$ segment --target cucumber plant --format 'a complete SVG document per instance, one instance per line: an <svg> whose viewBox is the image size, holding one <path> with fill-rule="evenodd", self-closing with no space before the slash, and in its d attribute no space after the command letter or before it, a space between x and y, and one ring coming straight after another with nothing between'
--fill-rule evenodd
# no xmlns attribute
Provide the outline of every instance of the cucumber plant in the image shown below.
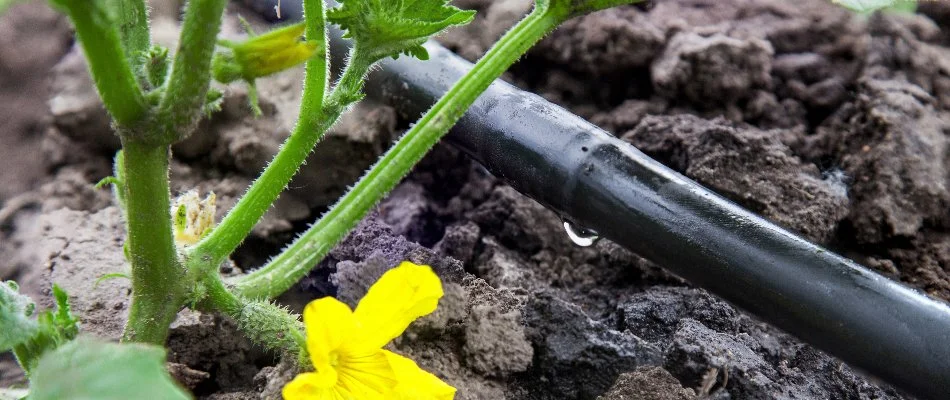
<svg viewBox="0 0 950 400"><path fill-rule="evenodd" d="M283 190L326 131L354 104L362 99L363 78L383 58L405 56L427 59L424 42L446 29L471 22L474 13L447 5L445 0L344 0L328 10L322 0L303 0L305 22L253 36L242 42L219 41L218 34L227 0L191 0L186 4L178 48L173 51L151 43L146 0L49 0L71 20L97 90L123 146L115 158L114 175L99 183L112 187L128 228L124 254L131 265L131 306L121 343L105 343L82 337L75 317L70 314L64 292L54 288L58 311L36 314L32 302L17 292L15 283L0 284L0 351L13 350L30 378L29 398L36 400L70 398L127 399L146 393L151 399L186 399L190 396L171 382L162 365L170 325L183 308L223 314L236 320L242 333L261 346L298 359L303 370L319 364L306 362L308 341L299 317L269 301L293 286L385 196L460 118L481 92L539 40L569 18L638 0L536 0L533 10L497 42L462 79L402 136L327 213L263 267L226 283L218 269L246 237ZM170 146L191 136L201 118L219 109L222 94L211 87L212 78L223 83L243 81L253 89L254 79L282 71L304 62L306 71L298 121L278 153L223 220L215 224L213 195L202 200L192 191L172 200L169 188ZM339 25L354 43L340 79L330 84L327 30L330 23ZM427 379L418 375L401 382L405 385ZM393 359L391 364L405 366L409 359ZM369 313L382 319L387 313ZM399 379L386 383L399 386Z"/></svg>

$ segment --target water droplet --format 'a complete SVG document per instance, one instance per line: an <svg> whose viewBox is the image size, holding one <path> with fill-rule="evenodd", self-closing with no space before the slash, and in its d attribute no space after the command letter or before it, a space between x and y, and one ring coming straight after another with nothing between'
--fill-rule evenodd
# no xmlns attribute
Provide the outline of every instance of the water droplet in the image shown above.
<svg viewBox="0 0 950 400"><path fill-rule="evenodd" d="M485 167L480 163L475 163L476 172L482 177L489 177L494 175Z"/></svg>
<svg viewBox="0 0 950 400"><path fill-rule="evenodd" d="M578 226L568 221L564 221L563 225L567 234L573 243L581 247L588 247L594 244L599 238L598 234L593 230Z"/></svg>

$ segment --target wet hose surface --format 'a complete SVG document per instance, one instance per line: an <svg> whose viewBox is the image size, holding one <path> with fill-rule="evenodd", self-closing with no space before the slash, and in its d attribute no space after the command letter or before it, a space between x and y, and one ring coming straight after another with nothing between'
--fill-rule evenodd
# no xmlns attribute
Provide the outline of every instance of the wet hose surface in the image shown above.
<svg viewBox="0 0 950 400"><path fill-rule="evenodd" d="M639 150L564 109L503 82L496 82L484 93L445 139L465 152L522 193L542 203L576 225L586 227L723 298L770 323L831 354L921 398L940 399L950 398L950 307L820 247L744 209L646 156ZM389 103L410 120L416 119L471 68L471 64L436 44L428 43L431 60L424 62L407 57L383 61L382 68L371 74L366 89L369 96ZM333 40L335 54L343 54L344 43L338 37ZM284 17L301 15L284 9Z"/></svg>

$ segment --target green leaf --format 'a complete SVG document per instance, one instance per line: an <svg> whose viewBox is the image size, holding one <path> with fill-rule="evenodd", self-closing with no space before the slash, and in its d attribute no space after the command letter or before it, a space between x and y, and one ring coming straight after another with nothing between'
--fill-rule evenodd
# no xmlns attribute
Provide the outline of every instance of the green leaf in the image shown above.
<svg viewBox="0 0 950 400"><path fill-rule="evenodd" d="M0 16L10 7L14 4L19 2L22 0L0 0Z"/></svg>
<svg viewBox="0 0 950 400"><path fill-rule="evenodd" d="M79 338L42 357L32 375L31 400L116 400L139 399L169 400L190 399L191 395L177 386L164 367L165 350L159 346L140 344L122 344Z"/></svg>
<svg viewBox="0 0 950 400"><path fill-rule="evenodd" d="M467 24L474 18L474 11L463 11L453 6L447 5L447 0L342 0L340 6L327 11L328 20L341 26L346 32L346 37L352 37L356 42L356 46L361 47L376 59L380 59L389 56L396 58L402 53L425 60L428 56L422 45L428 38L439 33L448 27Z"/></svg>
<svg viewBox="0 0 950 400"><path fill-rule="evenodd" d="M19 286L14 281L7 281L0 284L0 351L7 351L12 349L16 346L27 341L35 335L40 329L38 322L32 317L35 305L30 298L18 292Z"/></svg>
<svg viewBox="0 0 950 400"><path fill-rule="evenodd" d="M915 8L917 2L913 0L832 0L832 2L841 6L857 12L864 13L872 12L880 9L891 8L899 10L905 10L909 7Z"/></svg>
<svg viewBox="0 0 950 400"><path fill-rule="evenodd" d="M109 280L122 278L123 279L131 280L131 276L126 273L109 273L101 276L94 282L93 289L96 289L100 283Z"/></svg>
<svg viewBox="0 0 950 400"><path fill-rule="evenodd" d="M26 398L29 393L28 389L6 388L0 388L0 400L18 400Z"/></svg>
<svg viewBox="0 0 950 400"><path fill-rule="evenodd" d="M19 363L29 377L40 357L46 353L75 338L79 329L78 319L72 315L68 302L68 295L58 285L53 285L52 291L57 308L55 312L48 310L38 313L35 319L27 319L28 322L15 322L4 318L2 326L4 330L0 334L5 346L0 346L0 350L9 350L6 346L12 344L12 349ZM10 292L0 297L6 298L1 302L5 306L13 305L18 302L25 305L20 313L26 317L32 317L34 305L30 299L16 293L16 285L12 281L0 286L10 290L21 298L12 302L8 302ZM18 330L17 324L29 324L21 325ZM8 330L7 322L11 323Z"/></svg>
<svg viewBox="0 0 950 400"><path fill-rule="evenodd" d="M79 331L79 320L71 313L71 309L68 303L68 294L58 285L54 284L52 290L57 307L56 313L50 313L52 324L47 325L56 330L61 339L68 340L75 338ZM43 323L44 315L46 314L41 314L40 322Z"/></svg>
<svg viewBox="0 0 950 400"><path fill-rule="evenodd" d="M100 189L108 185L118 185L122 183L116 177L112 176L107 176L95 184L95 189Z"/></svg>
<svg viewBox="0 0 950 400"><path fill-rule="evenodd" d="M79 331L78 320L71 314L67 294L58 285L53 285L52 291L57 308L55 312L47 310L34 316L35 305L31 299L18 293L18 286L12 280L0 284L0 351L12 350L28 377L41 356L75 337Z"/></svg>
<svg viewBox="0 0 950 400"><path fill-rule="evenodd" d="M912 14L916 12L917 8L917 1L911 0L907 0L903 1L898 1L890 7L885 10L900 13L907 13Z"/></svg>

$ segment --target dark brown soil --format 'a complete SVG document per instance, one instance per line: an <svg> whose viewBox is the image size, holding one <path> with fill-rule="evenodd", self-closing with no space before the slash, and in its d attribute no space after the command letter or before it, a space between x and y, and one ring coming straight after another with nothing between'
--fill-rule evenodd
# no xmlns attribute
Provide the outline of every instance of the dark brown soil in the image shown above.
<svg viewBox="0 0 950 400"><path fill-rule="evenodd" d="M942 299L950 299L950 260L946 236L950 220L950 159L947 128L950 99L950 57L943 31L948 7L942 2L927 2L917 15L880 14L862 19L822 1L667 1L657 1L645 11L631 7L607 11L572 21L541 44L516 71L525 86L588 117L677 170L770 219ZM624 57L613 55L619 43L626 45ZM625 79L639 82L627 85L616 83Z"/></svg>
<svg viewBox="0 0 950 400"><path fill-rule="evenodd" d="M818 0L662 0L647 6L617 8L568 22L515 66L505 78L564 106L624 138L667 165L772 220L941 299L950 299L950 159L948 148L950 92L950 8L926 1L921 14L858 17ZM391 346L459 388L458 399L693 399L897 399L909 397L792 338L604 239L589 247L573 246L556 215L500 182L452 148L439 146L314 272L280 300L292 307L329 294L353 305L384 271L405 259L432 265L444 281L446 294L436 313L419 321ZM93 289L95 277L124 270L121 214L106 191L93 191L92 184L107 174L116 143L76 50L64 21L43 6L26 3L0 18L0 34L22 22L0 39L0 171L0 279L19 279L26 292L43 299L52 281L67 286L87 331L117 338L128 306L126 281L109 279ZM204 123L190 140L175 147L173 192L214 190L223 214L275 151L296 120L301 70L259 81L264 117L253 119L246 107L246 91L239 86L228 88L223 111ZM231 275L258 266L320 214L406 126L387 105L364 104L352 111L328 136L285 194L224 270ZM273 399L294 371L241 338L228 319L183 311L169 339L169 370L201 399ZM443 43L472 60L529 8L530 1L458 0L458 5L479 10L475 23L441 37ZM157 40L174 39L174 9L154 13ZM31 48L30 59L3 57L24 52L25 31L51 38ZM0 385L23 381L8 360L0 360ZM225 23L225 35L237 35L241 28L232 15Z"/></svg>

